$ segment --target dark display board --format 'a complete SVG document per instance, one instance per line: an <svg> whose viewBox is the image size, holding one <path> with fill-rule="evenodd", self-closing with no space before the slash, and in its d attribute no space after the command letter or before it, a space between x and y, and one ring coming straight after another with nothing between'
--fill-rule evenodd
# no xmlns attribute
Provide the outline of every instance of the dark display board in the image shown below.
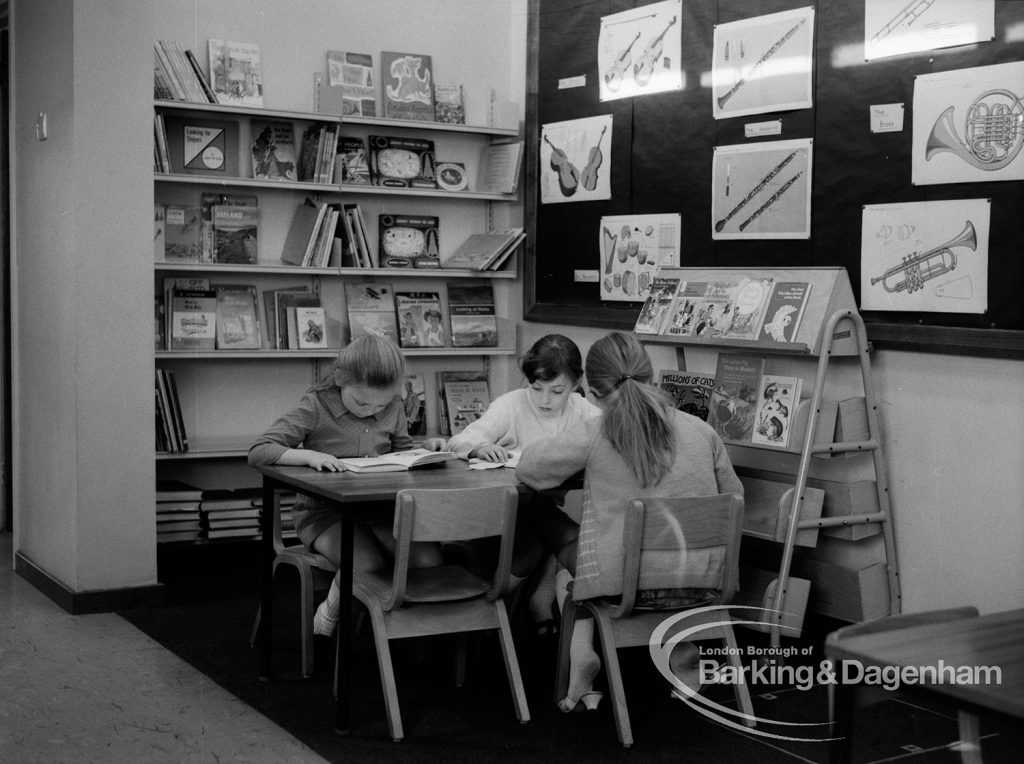
<svg viewBox="0 0 1024 764"><path fill-rule="evenodd" d="M527 247L525 295L527 320L627 329L633 327L640 304L601 301L599 284L576 282L575 270L594 270L600 261L598 232L602 215L680 213L682 233L681 265L688 267L846 267L856 291L860 282L862 206L872 204L991 198L988 311L982 315L865 311L870 337L876 346L1003 356L1024 356L1024 182L1012 181L915 186L910 182L914 76L1024 60L1024 1L995 0L995 41L863 62L864 4L856 0L831 0L815 3L813 108L714 120L709 85L714 25L812 5L788 0L683 0L681 61L686 83L682 90L601 103L597 54L601 17L647 4L622 0L530 0L527 123ZM763 140L814 139L810 240L712 240L710 231L712 155L715 146L756 142L743 136L746 123L781 120L782 133ZM612 114L614 139L604 157L611 167L611 200L541 205L538 187L540 126L547 123ZM869 106L893 103L905 105L904 131L872 134L869 125ZM559 80L586 75L586 86L559 89ZM1024 100L1024 83L1007 83L1004 87Z"/></svg>

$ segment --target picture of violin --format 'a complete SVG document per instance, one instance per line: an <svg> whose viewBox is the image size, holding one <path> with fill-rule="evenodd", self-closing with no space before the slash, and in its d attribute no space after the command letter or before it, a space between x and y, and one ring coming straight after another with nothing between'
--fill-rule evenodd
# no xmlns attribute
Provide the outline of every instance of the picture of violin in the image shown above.
<svg viewBox="0 0 1024 764"><path fill-rule="evenodd" d="M630 43L622 52L604 75L605 84L611 92L616 92L622 84L622 76L629 67L631 62L631 49L640 36L640 31L636 35Z"/></svg>
<svg viewBox="0 0 1024 764"><path fill-rule="evenodd" d="M587 164L582 173L581 182L585 190L592 191L596 188L598 177L598 171L603 161L603 156L600 145L606 130L606 126L604 126L597 142L590 150Z"/></svg>
<svg viewBox="0 0 1024 764"><path fill-rule="evenodd" d="M580 174L578 170L569 160L565 152L551 144L546 135L542 138L551 148L550 167L557 175L562 194L567 197L575 193L580 180Z"/></svg>
<svg viewBox="0 0 1024 764"><path fill-rule="evenodd" d="M663 39L668 30L676 23L677 17L674 16L668 24L663 32L650 42L644 52L640 61L634 68L634 78L637 84L641 86L645 86L649 83L653 73L655 64L661 56L663 49Z"/></svg>

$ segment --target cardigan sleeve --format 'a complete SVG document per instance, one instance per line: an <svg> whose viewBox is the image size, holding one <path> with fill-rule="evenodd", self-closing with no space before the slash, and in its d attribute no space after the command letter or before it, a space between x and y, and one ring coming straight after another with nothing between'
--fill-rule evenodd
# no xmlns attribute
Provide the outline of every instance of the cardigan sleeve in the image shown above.
<svg viewBox="0 0 1024 764"><path fill-rule="evenodd" d="M503 396L493 401L480 418L472 422L458 434L452 437L448 443L448 449L461 459L468 459L471 451L478 445L482 443L498 443L502 437L508 434L511 428L511 412L507 400Z"/></svg>
<svg viewBox="0 0 1024 764"><path fill-rule="evenodd" d="M308 394L303 396L298 405L275 421L251 446L248 453L248 464L255 467L274 464L286 450L300 447L316 426L319 418L317 409L313 396Z"/></svg>
<svg viewBox="0 0 1024 764"><path fill-rule="evenodd" d="M594 417L550 438L538 441L524 449L516 471L517 479L536 490L545 490L559 486L586 466L593 445L599 436L601 417Z"/></svg>

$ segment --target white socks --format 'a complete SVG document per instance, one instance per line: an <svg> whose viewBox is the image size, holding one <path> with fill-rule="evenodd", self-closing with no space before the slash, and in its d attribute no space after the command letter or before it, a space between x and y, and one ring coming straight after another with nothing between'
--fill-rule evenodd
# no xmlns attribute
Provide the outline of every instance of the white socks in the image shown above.
<svg viewBox="0 0 1024 764"><path fill-rule="evenodd" d="M529 604L531 613L534 623L542 624L552 619L552 604L555 600L556 583L555 578L557 561L554 555L549 555L545 562L543 571L535 589L530 598Z"/></svg>
<svg viewBox="0 0 1024 764"><path fill-rule="evenodd" d="M318 607L314 616L313 622L314 634L322 636L332 636L337 626L340 603L340 591L335 580L333 578L327 597Z"/></svg>

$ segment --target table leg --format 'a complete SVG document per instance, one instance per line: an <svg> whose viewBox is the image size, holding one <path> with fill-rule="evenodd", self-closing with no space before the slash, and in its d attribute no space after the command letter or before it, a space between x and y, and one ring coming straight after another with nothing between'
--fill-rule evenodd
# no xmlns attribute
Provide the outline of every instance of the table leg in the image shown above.
<svg viewBox="0 0 1024 764"><path fill-rule="evenodd" d="M272 677L272 633L273 611L273 567L276 554L273 535L273 513L279 510L276 505L277 497L274 480L264 476L263 483L263 510L260 521L261 537L260 547L261 581L261 600L259 630L257 636L260 653L260 680L267 680Z"/></svg>
<svg viewBox="0 0 1024 764"><path fill-rule="evenodd" d="M352 627L352 582L353 560L354 521L351 512L342 512L341 543L339 566L336 576L339 588L339 602L340 608L337 632L335 663L336 723L336 733L346 736L350 730L350 710Z"/></svg>

